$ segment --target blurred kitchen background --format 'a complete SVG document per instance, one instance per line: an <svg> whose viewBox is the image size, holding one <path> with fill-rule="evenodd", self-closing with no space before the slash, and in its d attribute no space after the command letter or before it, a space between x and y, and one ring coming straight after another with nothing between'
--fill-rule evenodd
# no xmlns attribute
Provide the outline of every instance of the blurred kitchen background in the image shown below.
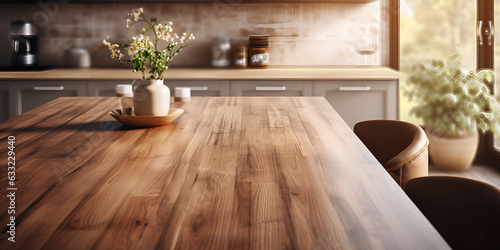
<svg viewBox="0 0 500 250"><path fill-rule="evenodd" d="M24 19L33 20L39 25L40 65L64 66L64 51L73 48L84 48L88 50L100 45L105 36L109 35L112 42L123 42L127 41L126 26L126 14L133 8L143 7L147 16L157 16L162 22L173 21L175 32L192 31L196 38L189 50L185 50L173 61L173 65L193 67L211 67L211 45L214 37L230 38L232 43L236 44L248 41L249 35L270 35L270 65L381 65L380 53L381 22L380 1L357 3L272 3L233 4L212 2L214 3L124 4L17 4L3 5L0 21L0 65L10 65L11 47L9 37L9 25L12 20ZM91 55L93 67L125 67L122 63L110 59L107 49L99 49Z"/></svg>

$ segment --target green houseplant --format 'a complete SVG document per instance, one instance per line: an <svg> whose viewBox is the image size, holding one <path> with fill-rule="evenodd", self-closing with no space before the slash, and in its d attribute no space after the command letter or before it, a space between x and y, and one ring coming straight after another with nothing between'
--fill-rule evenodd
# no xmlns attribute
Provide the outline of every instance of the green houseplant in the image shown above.
<svg viewBox="0 0 500 250"><path fill-rule="evenodd" d="M495 79L494 72L490 70L468 71L463 67L461 55L457 51L445 60L435 59L425 62L412 65L407 80L408 88L404 93L411 101L417 104L409 113L423 120L430 143L429 149L430 157L438 167L450 170L465 170L470 166L476 154L478 141L478 131L483 133L489 131L498 134L500 130L500 106L488 87Z"/></svg>
<svg viewBox="0 0 500 250"><path fill-rule="evenodd" d="M164 84L164 77L170 63L179 52L184 48L191 44L188 42L195 39L192 32L185 32L180 36L173 32L173 22L161 23L157 17L147 18L144 14L144 10L140 7L127 14L129 17L126 22L127 30L127 34L130 34L130 27L135 24L140 23L144 23L139 36L133 37L124 44L112 43L108 41L108 35L102 44L106 45L111 53L111 58L133 64L134 68L134 72L142 72L142 80L137 80L134 85L133 99L135 115L143 115L164 116L168 115L170 106L170 90ZM150 30L154 35L153 39L146 35ZM129 52L124 55L123 50Z"/></svg>

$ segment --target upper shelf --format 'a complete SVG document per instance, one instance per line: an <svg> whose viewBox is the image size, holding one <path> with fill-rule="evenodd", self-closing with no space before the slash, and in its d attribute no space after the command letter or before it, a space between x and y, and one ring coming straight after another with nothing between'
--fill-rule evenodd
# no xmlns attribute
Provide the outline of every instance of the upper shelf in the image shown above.
<svg viewBox="0 0 500 250"><path fill-rule="evenodd" d="M218 1L210 0L146 0L142 1L138 0L72 0L67 3L87 3L96 4L103 3L101 4L116 3L193 3L216 4L230 4L232 5L240 3L367 3L379 1L380 0L222 0ZM5 0L1 3L14 4L37 4L41 1L37 0Z"/></svg>

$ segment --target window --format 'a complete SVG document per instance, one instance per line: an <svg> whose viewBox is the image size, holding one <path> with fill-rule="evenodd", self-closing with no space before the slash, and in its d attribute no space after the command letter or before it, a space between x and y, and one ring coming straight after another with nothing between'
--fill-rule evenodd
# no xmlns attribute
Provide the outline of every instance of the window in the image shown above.
<svg viewBox="0 0 500 250"><path fill-rule="evenodd" d="M420 124L423 123L413 116L410 116L410 109L414 106L402 93L406 87L406 78L409 67L416 62L426 60L437 58L445 58L460 44L459 50L464 58L464 62L468 68L472 70L476 68L476 24L476 13L475 9L476 1L464 0L460 1L448 0L400 0L400 69L401 73L400 88L400 119Z"/></svg>
<svg viewBox="0 0 500 250"><path fill-rule="evenodd" d="M468 69L485 68L495 68L494 65L500 65L500 41L495 41L491 35L491 45L489 45L489 27L500 26L500 22L494 26L495 15L500 21L500 0L479 0L475 1L467 0L399 0L400 30L399 38L400 46L399 52L401 77L400 84L400 119L420 124L419 120L408 114L414 104L410 103L402 93L406 86L405 81L409 66L414 62L427 59L438 58L445 58L460 43L459 50ZM477 160L481 162L500 163L500 137L494 138L491 133L481 137L481 145L479 149ZM496 72L496 85L495 89L500 90L500 67ZM476 33L480 22L482 38ZM483 45L478 44L480 39L483 39ZM500 91L496 91L497 95L500 100Z"/></svg>

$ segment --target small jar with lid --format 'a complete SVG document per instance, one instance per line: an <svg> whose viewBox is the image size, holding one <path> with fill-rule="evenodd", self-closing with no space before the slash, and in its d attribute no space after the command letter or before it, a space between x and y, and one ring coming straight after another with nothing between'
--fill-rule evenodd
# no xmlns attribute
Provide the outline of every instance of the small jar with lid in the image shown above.
<svg viewBox="0 0 500 250"><path fill-rule="evenodd" d="M249 41L248 65L251 67L267 67L269 64L269 36L250 36Z"/></svg>
<svg viewBox="0 0 500 250"><path fill-rule="evenodd" d="M247 67L247 46L245 45L238 45L235 47L234 56L234 66L239 68L243 68Z"/></svg>
<svg viewBox="0 0 500 250"><path fill-rule="evenodd" d="M119 97L133 97L133 91L132 84L118 84L115 86L116 96Z"/></svg>

